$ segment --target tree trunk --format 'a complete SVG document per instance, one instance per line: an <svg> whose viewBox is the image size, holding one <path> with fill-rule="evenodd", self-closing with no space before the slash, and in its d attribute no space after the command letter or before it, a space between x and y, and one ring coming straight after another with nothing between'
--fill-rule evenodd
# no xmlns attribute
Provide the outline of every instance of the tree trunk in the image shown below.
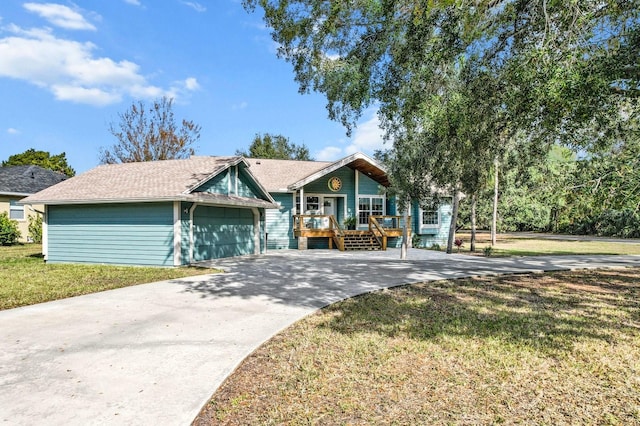
<svg viewBox="0 0 640 426"><path fill-rule="evenodd" d="M499 163L497 157L494 162L494 190L493 211L491 231L491 245L495 246L497 242L497 224L498 202L498 191L499 185L498 181L499 177Z"/></svg>
<svg viewBox="0 0 640 426"><path fill-rule="evenodd" d="M459 192L457 188L454 191L453 204L453 208L448 240L446 254L452 254L453 242L454 242L457 223L457 219L459 203Z"/></svg>
<svg viewBox="0 0 640 426"><path fill-rule="evenodd" d="M476 247L476 212L477 198L475 192L471 198L471 232L470 251L475 253Z"/></svg>
<svg viewBox="0 0 640 426"><path fill-rule="evenodd" d="M402 230L403 234L401 249L400 259L405 260L407 256L409 240L408 231L408 214L409 206L411 205L409 200L406 207L403 212L403 216L404 222Z"/></svg>

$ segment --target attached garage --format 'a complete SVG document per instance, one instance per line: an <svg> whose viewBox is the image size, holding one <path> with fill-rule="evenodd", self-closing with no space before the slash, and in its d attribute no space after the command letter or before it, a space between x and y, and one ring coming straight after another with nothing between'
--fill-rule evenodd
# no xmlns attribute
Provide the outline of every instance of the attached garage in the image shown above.
<svg viewBox="0 0 640 426"><path fill-rule="evenodd" d="M24 199L25 203L45 204L43 235L43 253L47 261L53 263L101 263L164 266L178 266L211 259L259 253L263 252L265 210L279 208L274 200L249 171L249 164L241 157L192 157L188 159L106 165L98 167Z"/></svg>
<svg viewBox="0 0 640 426"><path fill-rule="evenodd" d="M257 228L255 222L255 215L251 209L209 206L199 206L194 210L193 219L193 228L194 246L193 261L197 262L205 260L251 254L255 253L256 245L255 238L260 226L258 221Z"/></svg>

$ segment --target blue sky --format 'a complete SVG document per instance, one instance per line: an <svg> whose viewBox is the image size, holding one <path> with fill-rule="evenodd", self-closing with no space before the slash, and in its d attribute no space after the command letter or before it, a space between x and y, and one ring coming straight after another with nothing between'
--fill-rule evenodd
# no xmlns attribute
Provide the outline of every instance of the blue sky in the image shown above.
<svg viewBox="0 0 640 426"><path fill-rule="evenodd" d="M290 64L276 57L276 47L263 23L261 9L251 14L243 10L240 0L191 1L177 0L83 0L49 2L1 0L0 12L0 161L31 148L57 154L65 151L70 165L79 173L97 166L99 148L114 145L115 139L108 131L109 123L118 123L118 116L139 99L149 103L162 96L173 97L175 118L192 120L203 127L196 147L197 155L233 155L236 149L246 149L256 133L283 134L295 144L307 144L313 157L319 160L334 160L358 151L370 154L382 144L375 110L368 111L350 139L341 125L328 119L323 94L299 94Z"/></svg>

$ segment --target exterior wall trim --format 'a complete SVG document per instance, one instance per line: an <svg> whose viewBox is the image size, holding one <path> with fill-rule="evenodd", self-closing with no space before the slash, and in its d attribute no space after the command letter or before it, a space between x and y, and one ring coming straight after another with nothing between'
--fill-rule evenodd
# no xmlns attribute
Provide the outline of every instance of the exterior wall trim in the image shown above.
<svg viewBox="0 0 640 426"><path fill-rule="evenodd" d="M194 238L194 211L199 204L195 203L189 208L189 264L193 264L194 254L194 247L195 243Z"/></svg>
<svg viewBox="0 0 640 426"><path fill-rule="evenodd" d="M254 221L253 220L254 230L254 254L259 256L260 252L260 244L261 240L260 235L260 211L256 208L252 208L253 217Z"/></svg>
<svg viewBox="0 0 640 426"><path fill-rule="evenodd" d="M43 227L42 232L42 247L43 257L46 262L48 259L48 244L49 240L48 235L48 213L49 209L47 205L45 205L44 208L42 227Z"/></svg>
<svg viewBox="0 0 640 426"><path fill-rule="evenodd" d="M180 266L182 261L181 256L181 231L182 227L181 218L181 203L177 201L173 203L173 234L174 266Z"/></svg>

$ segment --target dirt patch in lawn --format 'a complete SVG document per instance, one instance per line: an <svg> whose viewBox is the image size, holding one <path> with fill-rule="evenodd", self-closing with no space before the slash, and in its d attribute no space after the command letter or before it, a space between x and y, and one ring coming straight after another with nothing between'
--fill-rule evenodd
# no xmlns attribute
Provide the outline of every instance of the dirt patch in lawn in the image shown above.
<svg viewBox="0 0 640 426"><path fill-rule="evenodd" d="M411 285L364 295L330 306L285 330L250 355L218 390L195 421L194 425L302 424L640 424L640 268L625 269L569 272L444 281Z"/></svg>

